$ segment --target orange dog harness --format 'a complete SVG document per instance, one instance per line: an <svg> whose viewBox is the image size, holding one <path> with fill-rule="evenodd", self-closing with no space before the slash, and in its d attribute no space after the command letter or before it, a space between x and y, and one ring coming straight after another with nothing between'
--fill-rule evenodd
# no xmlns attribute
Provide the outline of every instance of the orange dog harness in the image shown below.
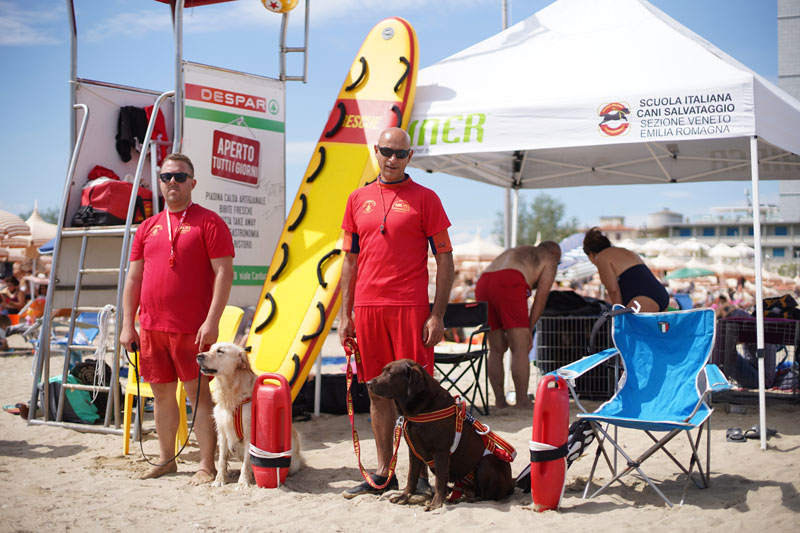
<svg viewBox="0 0 800 533"><path fill-rule="evenodd" d="M252 398L247 398L240 403L236 408L233 413L234 428L237 436L240 441L244 440L243 420L242 413L244 405L251 402Z"/></svg>

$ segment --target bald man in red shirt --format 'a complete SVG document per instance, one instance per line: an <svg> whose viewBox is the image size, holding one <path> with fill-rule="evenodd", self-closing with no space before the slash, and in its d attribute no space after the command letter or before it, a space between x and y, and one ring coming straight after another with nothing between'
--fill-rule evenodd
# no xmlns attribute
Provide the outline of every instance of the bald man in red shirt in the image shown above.
<svg viewBox="0 0 800 533"><path fill-rule="evenodd" d="M433 375L433 346L443 338L443 318L454 277L452 248L447 230L450 224L438 197L433 191L413 182L404 171L412 156L409 134L399 128L391 128L382 132L374 148L381 172L376 181L353 192L348 199L342 227L345 231L344 249L346 253L341 275L342 303L339 330L340 341L356 336L362 356L358 372L358 380L363 383L377 376L388 362L403 358L414 359ZM370 393L372 427L377 449L378 467L372 478L376 484L386 483L392 452L392 438L396 415L394 401ZM430 247L437 264L435 299L431 309L428 299L427 251ZM393 477L384 490L373 489L366 481L344 492L344 497L350 498L363 494L377 494L398 488L397 480Z"/></svg>

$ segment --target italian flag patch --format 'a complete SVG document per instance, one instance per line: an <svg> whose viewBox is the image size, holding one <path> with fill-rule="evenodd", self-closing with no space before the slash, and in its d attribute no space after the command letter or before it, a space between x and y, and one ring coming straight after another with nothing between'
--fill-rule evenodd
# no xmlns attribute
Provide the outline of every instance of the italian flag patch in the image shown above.
<svg viewBox="0 0 800 533"><path fill-rule="evenodd" d="M667 333L670 327L669 323L664 321L659 321L658 324L661 333Z"/></svg>

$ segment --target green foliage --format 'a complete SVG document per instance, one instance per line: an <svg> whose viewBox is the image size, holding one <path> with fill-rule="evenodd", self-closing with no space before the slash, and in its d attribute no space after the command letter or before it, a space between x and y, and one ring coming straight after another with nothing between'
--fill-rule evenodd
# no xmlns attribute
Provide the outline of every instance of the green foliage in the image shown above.
<svg viewBox="0 0 800 533"><path fill-rule="evenodd" d="M518 224L517 245L536 244L537 234L541 234L541 240L552 240L557 242L566 237L578 231L579 225L578 219L574 217L568 220L563 220L566 211L565 206L561 201L545 193L540 193L528 204L521 200L518 212ZM493 233L498 238L501 245L505 245L504 238L504 216L502 212L498 212Z"/></svg>
<svg viewBox="0 0 800 533"><path fill-rule="evenodd" d="M60 212L60 208L56 207L52 207L40 210L39 211L40 216L47 222L53 224L58 224L58 217ZM32 209L18 215L18 216L24 220L28 220L33 211Z"/></svg>

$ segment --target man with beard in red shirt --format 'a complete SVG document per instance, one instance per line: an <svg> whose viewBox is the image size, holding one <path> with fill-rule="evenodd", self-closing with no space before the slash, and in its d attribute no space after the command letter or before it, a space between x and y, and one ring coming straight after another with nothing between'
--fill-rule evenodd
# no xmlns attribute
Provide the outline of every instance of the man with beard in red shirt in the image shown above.
<svg viewBox="0 0 800 533"><path fill-rule="evenodd" d="M216 473L214 462L216 435L212 414L213 405L206 376L200 377L195 355L217 341L219 321L227 301L232 284L234 247L230 230L217 214L192 202L192 190L196 184L193 165L187 156L175 152L166 157L161 168L160 187L168 209L143 221L136 232L131 249L131 259L123 294L123 317L120 343L129 351L140 347L139 374L151 385L155 400L155 418L160 454L158 465L143 475L142 480L178 471L173 454L181 407L176 402L177 381L181 380L191 401L195 403L199 387L199 401L192 407L196 412L194 430L200 450L199 468L189 482L194 485L212 482ZM139 310L140 333L135 332L134 321Z"/></svg>

